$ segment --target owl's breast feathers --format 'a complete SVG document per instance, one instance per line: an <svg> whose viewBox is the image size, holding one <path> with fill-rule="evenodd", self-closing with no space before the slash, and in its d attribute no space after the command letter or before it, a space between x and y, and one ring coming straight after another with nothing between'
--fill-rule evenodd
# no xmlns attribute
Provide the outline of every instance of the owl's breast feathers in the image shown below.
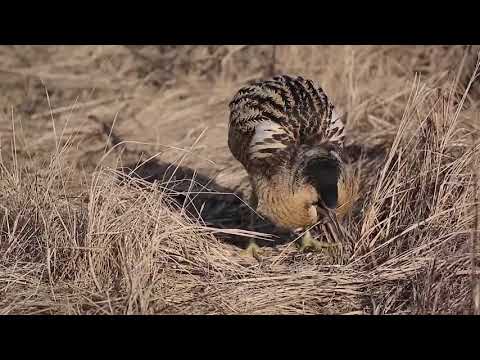
<svg viewBox="0 0 480 360"><path fill-rule="evenodd" d="M326 144L334 149L338 155L342 156L344 133L344 125L334 108L321 88L315 86L313 82L299 77L295 78L285 75L262 81L258 81L239 90L230 103L229 137L228 142L230 150L236 159L241 162L249 173L261 170L267 177L275 173L295 157L303 146L314 146L318 144Z"/></svg>

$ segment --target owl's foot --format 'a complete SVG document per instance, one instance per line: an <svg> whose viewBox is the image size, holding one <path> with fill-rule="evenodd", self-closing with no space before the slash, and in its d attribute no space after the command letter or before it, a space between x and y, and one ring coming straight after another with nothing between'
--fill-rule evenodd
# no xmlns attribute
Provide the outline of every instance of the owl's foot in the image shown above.
<svg viewBox="0 0 480 360"><path fill-rule="evenodd" d="M261 260L262 249L254 242L256 241L251 240L247 248L241 252L241 255L247 257L252 257L259 261Z"/></svg>
<svg viewBox="0 0 480 360"><path fill-rule="evenodd" d="M327 252L331 257L335 257L335 255L339 247L339 243L332 243L320 241L313 238L310 231L306 231L302 237L300 241L299 248L300 251L312 250L318 252Z"/></svg>

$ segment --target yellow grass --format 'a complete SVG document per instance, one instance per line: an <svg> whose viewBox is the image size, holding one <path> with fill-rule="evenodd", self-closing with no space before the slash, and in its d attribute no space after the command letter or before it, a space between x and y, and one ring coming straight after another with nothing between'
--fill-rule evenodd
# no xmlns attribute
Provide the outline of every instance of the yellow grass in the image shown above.
<svg viewBox="0 0 480 360"><path fill-rule="evenodd" d="M474 241L478 197L475 190L478 165L480 114L480 82L476 79L478 47L450 46L276 46L274 71L314 78L348 116L347 151L359 180L359 195L354 212L342 224L352 241L341 262L330 261L321 254L299 253L288 239L260 220L249 230L248 178L227 149L228 101L243 83L267 75L272 69L272 46L1 46L0 51L0 147L0 314L461 314L480 313L479 248ZM239 256L249 237L259 237L266 250L261 264Z"/></svg>

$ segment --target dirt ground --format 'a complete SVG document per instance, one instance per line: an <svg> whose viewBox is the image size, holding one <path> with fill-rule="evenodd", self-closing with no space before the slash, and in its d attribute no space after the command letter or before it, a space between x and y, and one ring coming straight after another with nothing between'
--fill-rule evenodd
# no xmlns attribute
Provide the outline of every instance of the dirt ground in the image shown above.
<svg viewBox="0 0 480 360"><path fill-rule="evenodd" d="M480 288L475 277L478 265L473 233L476 209L475 176L479 122L480 88L475 75L478 46L234 46L0 46L0 125L1 157L0 314L111 314L468 314L480 309ZM300 75L318 82L341 111L347 112L347 149L351 157L350 167L361 183L355 210L343 225L350 238L349 250L339 261L326 258L324 254L298 252L292 241L259 220L253 229L247 227L249 186L246 174L227 148L228 101L243 84L272 74ZM260 262L242 257L239 253L251 236L263 238L265 253Z"/></svg>

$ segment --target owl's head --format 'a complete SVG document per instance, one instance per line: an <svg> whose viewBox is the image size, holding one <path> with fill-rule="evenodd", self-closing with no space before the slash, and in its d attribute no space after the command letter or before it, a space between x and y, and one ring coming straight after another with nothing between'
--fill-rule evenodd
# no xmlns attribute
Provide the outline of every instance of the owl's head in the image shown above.
<svg viewBox="0 0 480 360"><path fill-rule="evenodd" d="M339 202L343 201L342 161L334 149L327 145L319 145L301 149L293 159L291 163L283 168L278 174L267 181L260 177L256 187L256 192L258 196L258 212L280 227L292 230L308 227L315 224L325 216L328 211L337 209Z"/></svg>
<svg viewBox="0 0 480 360"><path fill-rule="evenodd" d="M317 206L324 209L334 209L338 206L339 194L338 185L342 170L342 161L335 149L328 144L313 146L297 156L297 162L294 166L294 175L299 185L297 191L301 192L303 187L308 192L310 187L314 188L317 195Z"/></svg>

